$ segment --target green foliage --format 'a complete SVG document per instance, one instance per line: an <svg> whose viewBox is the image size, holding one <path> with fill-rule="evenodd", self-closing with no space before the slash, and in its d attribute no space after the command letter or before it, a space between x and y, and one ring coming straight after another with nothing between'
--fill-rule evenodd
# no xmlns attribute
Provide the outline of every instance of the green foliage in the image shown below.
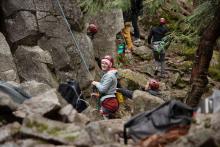
<svg viewBox="0 0 220 147"><path fill-rule="evenodd" d="M220 68L213 67L209 67L209 75L215 80L220 81Z"/></svg>
<svg viewBox="0 0 220 147"><path fill-rule="evenodd" d="M193 11L193 14L185 19L185 22L190 24L192 29L200 34L201 34L206 27L213 18L215 13L217 12L217 8L218 8L220 4L220 0L199 0L198 3L199 4L197 8Z"/></svg>
<svg viewBox="0 0 220 147"><path fill-rule="evenodd" d="M185 60L193 60L194 58L194 56L196 48L184 48L182 52L182 56L183 54L185 56Z"/></svg>
<svg viewBox="0 0 220 147"><path fill-rule="evenodd" d="M215 9L211 9L209 8L213 8L212 3L209 1L207 1L200 5L194 10L193 15L189 16L185 21L192 25L193 28L197 31L199 31L205 28L210 21L213 17L214 15Z"/></svg>
<svg viewBox="0 0 220 147"><path fill-rule="evenodd" d="M92 14L96 13L102 10L104 11L108 11L109 9L120 8L123 10L128 10L126 9L130 8L130 0L80 0L79 5L82 8L83 12L89 13Z"/></svg>
<svg viewBox="0 0 220 147"><path fill-rule="evenodd" d="M144 3L144 8L147 14L152 17L156 14L162 10L166 7L167 7L167 1L165 0L145 0ZM178 5L176 0L173 0L169 1L169 9L175 11L175 12L179 12L180 8L179 5ZM170 17L169 14L165 13L164 12L163 17L167 18Z"/></svg>
<svg viewBox="0 0 220 147"><path fill-rule="evenodd" d="M209 75L215 80L220 81L220 58L218 52L217 55L214 51L213 56L213 58L217 58L217 62L215 62L219 64L214 64L214 65L209 67Z"/></svg>

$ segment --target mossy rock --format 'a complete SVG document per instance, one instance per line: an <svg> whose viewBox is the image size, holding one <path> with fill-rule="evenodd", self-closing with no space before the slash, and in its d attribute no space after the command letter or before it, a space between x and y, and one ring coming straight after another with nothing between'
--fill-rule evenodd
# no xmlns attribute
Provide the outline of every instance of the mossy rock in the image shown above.
<svg viewBox="0 0 220 147"><path fill-rule="evenodd" d="M194 55L196 50L195 48L184 48L182 52L182 55L185 56L185 60L193 60L194 59Z"/></svg>
<svg viewBox="0 0 220 147"><path fill-rule="evenodd" d="M193 62L191 61L185 61L181 64L180 69L185 72L190 71L191 71L193 64Z"/></svg>
<svg viewBox="0 0 220 147"><path fill-rule="evenodd" d="M148 80L147 76L144 74L140 74L142 73L135 72L129 69L118 69L118 74L120 79L124 79L121 81L124 81L129 88L133 89L133 90L138 88L139 87L143 87L147 84Z"/></svg>

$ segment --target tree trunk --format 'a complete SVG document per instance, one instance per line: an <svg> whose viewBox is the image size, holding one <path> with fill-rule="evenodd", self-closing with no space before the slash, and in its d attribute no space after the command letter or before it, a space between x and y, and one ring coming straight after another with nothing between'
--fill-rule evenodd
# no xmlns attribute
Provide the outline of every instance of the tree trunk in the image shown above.
<svg viewBox="0 0 220 147"><path fill-rule="evenodd" d="M194 64L193 67L191 75L191 83L192 83L190 91L187 98L187 104L188 104L194 107L195 106L198 104L205 89L208 83L208 78L207 78L210 61L212 57L213 52L213 48L218 37L219 35L220 37L220 6L216 12L215 17L214 17L212 22L208 25L206 30L204 31L202 36L197 50L195 54Z"/></svg>

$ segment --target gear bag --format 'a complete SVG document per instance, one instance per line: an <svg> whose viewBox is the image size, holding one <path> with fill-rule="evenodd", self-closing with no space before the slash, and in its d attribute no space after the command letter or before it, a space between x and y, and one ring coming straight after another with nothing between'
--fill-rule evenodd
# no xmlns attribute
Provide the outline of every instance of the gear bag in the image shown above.
<svg viewBox="0 0 220 147"><path fill-rule="evenodd" d="M128 136L132 138L134 141L138 141L145 138L157 133L157 134L166 131L166 130L175 126L184 125L189 125L191 122L194 109L179 101L173 100L168 102L167 102L156 108L150 111L147 111L139 114L130 119L129 121L124 124L124 143L127 144L127 140Z"/></svg>
<svg viewBox="0 0 220 147"><path fill-rule="evenodd" d="M117 52L119 55L125 53L126 47L126 42L122 32L120 30L120 32L116 34L116 40Z"/></svg>
<svg viewBox="0 0 220 147"><path fill-rule="evenodd" d="M58 88L58 91L62 96L68 103L72 104L73 107L79 112L81 112L87 108L87 104L84 99L78 82L74 80L70 80L65 83L61 83Z"/></svg>
<svg viewBox="0 0 220 147"><path fill-rule="evenodd" d="M166 35L168 36L163 37L161 41L159 41L153 42L153 47L154 51L159 52L157 53L165 52L165 51L169 46L172 40L172 36L170 35Z"/></svg>
<svg viewBox="0 0 220 147"><path fill-rule="evenodd" d="M11 97L13 101L20 104L23 103L24 100L29 99L32 97L24 91L18 87L16 87L10 84L3 81L0 81L0 91L5 93Z"/></svg>

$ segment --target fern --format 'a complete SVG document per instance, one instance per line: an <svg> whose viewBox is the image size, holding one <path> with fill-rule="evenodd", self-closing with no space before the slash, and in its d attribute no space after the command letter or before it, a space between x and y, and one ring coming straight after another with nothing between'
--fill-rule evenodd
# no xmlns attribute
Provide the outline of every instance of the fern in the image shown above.
<svg viewBox="0 0 220 147"><path fill-rule="evenodd" d="M220 2L220 0L209 0L211 1L206 1L201 4L194 10L193 15L189 16L191 17L186 18L186 22L188 22L194 26L196 26L197 31L198 31L204 28L205 25L206 27L208 23L213 19L214 15L214 12L215 14L218 6L219 6Z"/></svg>
<svg viewBox="0 0 220 147"><path fill-rule="evenodd" d="M92 14L96 13L102 10L103 11L108 11L109 9L120 8L123 10L126 10L130 8L130 0L80 0L79 5L82 8L83 12L89 13Z"/></svg>

